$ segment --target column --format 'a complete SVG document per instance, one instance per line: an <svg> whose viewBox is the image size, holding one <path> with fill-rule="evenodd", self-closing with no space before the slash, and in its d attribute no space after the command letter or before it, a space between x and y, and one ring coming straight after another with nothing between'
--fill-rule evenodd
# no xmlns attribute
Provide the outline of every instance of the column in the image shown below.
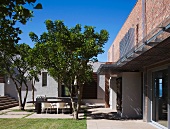
<svg viewBox="0 0 170 129"><path fill-rule="evenodd" d="M105 108L109 108L110 107L109 102L109 82L110 76L111 75L107 74L105 76Z"/></svg>
<svg viewBox="0 0 170 129"><path fill-rule="evenodd" d="M168 92L168 129L170 129L170 92ZM170 65L168 68L168 91L170 91Z"/></svg>

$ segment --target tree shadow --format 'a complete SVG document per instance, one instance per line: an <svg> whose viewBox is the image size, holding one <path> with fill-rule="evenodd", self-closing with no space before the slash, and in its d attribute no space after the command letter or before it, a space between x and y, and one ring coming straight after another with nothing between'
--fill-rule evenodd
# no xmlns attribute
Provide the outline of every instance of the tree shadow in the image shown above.
<svg viewBox="0 0 170 129"><path fill-rule="evenodd" d="M113 120L118 120L122 121L129 120L140 120L143 118L133 118L123 117L122 118L121 113L115 112L102 112L101 108L104 108L100 106L97 107L88 107L88 108L84 114L87 120L88 119L92 119L96 120L100 119ZM93 110L91 111L88 110L91 109L93 108ZM98 109L99 108L101 109Z"/></svg>

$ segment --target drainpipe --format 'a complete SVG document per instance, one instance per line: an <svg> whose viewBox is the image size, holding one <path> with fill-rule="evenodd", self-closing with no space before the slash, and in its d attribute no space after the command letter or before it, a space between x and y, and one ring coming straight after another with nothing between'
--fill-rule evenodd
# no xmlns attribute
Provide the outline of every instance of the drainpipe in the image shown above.
<svg viewBox="0 0 170 129"><path fill-rule="evenodd" d="M146 22L147 24L146 13L146 0L142 0L142 28L143 32L142 35L143 33L142 38L144 39L146 37L147 33L147 26ZM145 42L145 41L144 40L144 42Z"/></svg>

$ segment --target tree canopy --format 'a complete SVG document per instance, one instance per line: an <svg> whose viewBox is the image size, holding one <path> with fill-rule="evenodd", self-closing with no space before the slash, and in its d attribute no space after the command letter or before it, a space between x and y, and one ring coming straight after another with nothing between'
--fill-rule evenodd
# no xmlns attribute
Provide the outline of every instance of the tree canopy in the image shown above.
<svg viewBox="0 0 170 129"><path fill-rule="evenodd" d="M77 86L78 92L77 91L78 99L78 103L77 108L73 107L74 111L74 112L79 113L78 112L80 105L82 93L82 88L84 83L91 79L92 71L92 69L88 62L93 61L91 62L97 61L97 55L103 53L103 47L107 40L109 35L107 31L106 30L102 30L98 33L99 32L95 32L95 27L89 26L84 26L84 28L83 29L79 23L75 27L69 28L65 25L63 21L56 20L56 21L47 20L45 21L47 32L45 32L39 37L34 33L32 32L29 34L32 41L36 43L34 49L38 50L39 55L38 56L39 62L44 69L46 69L51 76L58 81L64 83L65 86L69 87L70 91L70 95L73 102L71 90L73 85L72 81L73 82L75 78L78 80L78 88ZM77 113L76 116L78 116Z"/></svg>
<svg viewBox="0 0 170 129"><path fill-rule="evenodd" d="M15 44L17 44L20 39L18 35L22 33L22 30L18 27L16 25L17 22L19 22L22 24L26 24L27 21L32 17L33 17L33 10L27 9L29 8L25 6L28 4L31 5L33 8L38 9L42 8L42 5L41 7L39 6L37 8L37 5L41 5L41 4L34 5L36 1L37 0L1 0L0 3L0 51L4 51L13 52Z"/></svg>
<svg viewBox="0 0 170 129"><path fill-rule="evenodd" d="M1 59L0 66L1 76L3 75L11 78L15 84L18 95L19 105L21 110L22 109L23 111L25 104L26 100L28 91L27 80L34 76L35 78L35 71L33 75L33 71L34 67L30 64L29 59L30 54L31 52L31 48L26 44L18 44L18 43L20 39L19 35L23 32L22 31L18 26L17 22L18 23L25 25L30 18L33 17L33 8L36 9L41 9L42 7L41 3L35 4L36 0L1 0L0 3L0 61ZM26 88L26 93L24 99L24 101L22 101L22 95L21 90L24 85ZM30 5L32 7L32 11L28 6L26 5Z"/></svg>

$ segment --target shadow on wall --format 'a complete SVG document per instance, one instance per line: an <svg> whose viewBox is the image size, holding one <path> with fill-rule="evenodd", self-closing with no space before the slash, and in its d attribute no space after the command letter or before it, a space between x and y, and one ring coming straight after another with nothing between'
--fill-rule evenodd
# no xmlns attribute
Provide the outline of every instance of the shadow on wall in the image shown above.
<svg viewBox="0 0 170 129"><path fill-rule="evenodd" d="M122 57L129 51L134 47L135 43L134 36L135 38L134 33L135 35L135 29L134 28L130 28L123 38L120 42L119 46L120 44L119 48L121 49L119 50L120 54L120 59Z"/></svg>
<svg viewBox="0 0 170 129"><path fill-rule="evenodd" d="M106 98L105 97L105 75L98 75L97 80L98 80L97 83L97 98L102 99Z"/></svg>
<svg viewBox="0 0 170 129"><path fill-rule="evenodd" d="M5 95L7 95L16 99L17 101L18 99L18 95L16 89L16 87L12 80L10 80L10 84L5 84ZM32 91L31 82L28 82L28 91ZM26 91L26 87L24 85L22 88L22 91ZM35 91L37 91L36 87L34 90Z"/></svg>
<svg viewBox="0 0 170 129"><path fill-rule="evenodd" d="M105 93L105 92L99 85L98 88L98 98L100 98L104 99Z"/></svg>
<svg viewBox="0 0 170 129"><path fill-rule="evenodd" d="M32 91L32 84L30 80L27 84L28 84L28 91ZM26 89L25 85L23 85L22 90L22 91L26 91ZM38 91L37 90L34 86L34 91Z"/></svg>
<svg viewBox="0 0 170 129"><path fill-rule="evenodd" d="M143 115L142 111L141 98L140 99L141 94L138 92L133 92L131 88L126 87L126 93L130 93L130 95L126 94L122 94L124 95L123 100L124 100L123 103L123 107L122 111L123 113L123 117L128 118L142 118L142 113Z"/></svg>

